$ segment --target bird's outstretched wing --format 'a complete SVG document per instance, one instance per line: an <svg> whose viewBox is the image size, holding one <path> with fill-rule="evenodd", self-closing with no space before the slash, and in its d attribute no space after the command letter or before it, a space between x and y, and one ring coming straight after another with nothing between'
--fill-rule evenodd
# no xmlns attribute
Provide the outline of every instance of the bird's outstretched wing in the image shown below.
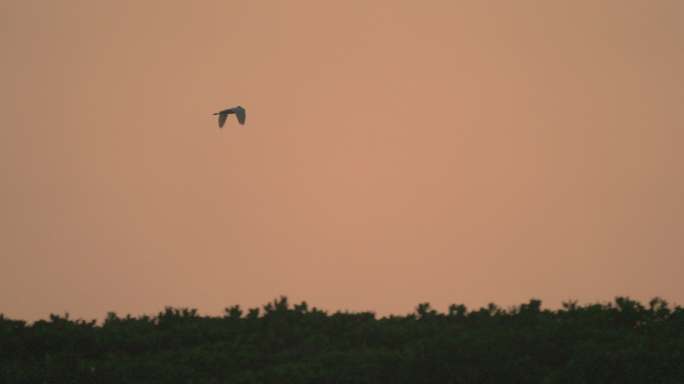
<svg viewBox="0 0 684 384"><path fill-rule="evenodd" d="M219 115L218 120L219 128L222 128L224 125L226 121L228 114L228 112L220 112Z"/></svg>
<svg viewBox="0 0 684 384"><path fill-rule="evenodd" d="M244 125L246 118L246 111L244 108L240 107L239 107L235 109L235 113L239 123L242 125Z"/></svg>

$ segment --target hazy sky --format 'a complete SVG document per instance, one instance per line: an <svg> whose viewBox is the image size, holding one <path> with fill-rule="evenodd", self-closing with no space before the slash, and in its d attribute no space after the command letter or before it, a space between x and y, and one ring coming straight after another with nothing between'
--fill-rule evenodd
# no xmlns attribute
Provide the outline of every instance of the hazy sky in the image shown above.
<svg viewBox="0 0 684 384"><path fill-rule="evenodd" d="M68 310L72 317L100 318L108 311L133 314L156 313L166 305L194 307L213 315L229 305L259 306L282 294L330 310L373 310L381 314L410 312L417 303L428 301L441 311L453 302L479 308L491 301L506 307L536 297L552 308L566 300L605 301L624 294L643 301L657 295L684 305L684 22L684 2L678 0L552 1L359 0L331 1L81 1L13 0L0 3L0 311L7 316L32 320ZM212 112L239 104L247 109L247 125L238 126L233 115L221 131Z"/></svg>

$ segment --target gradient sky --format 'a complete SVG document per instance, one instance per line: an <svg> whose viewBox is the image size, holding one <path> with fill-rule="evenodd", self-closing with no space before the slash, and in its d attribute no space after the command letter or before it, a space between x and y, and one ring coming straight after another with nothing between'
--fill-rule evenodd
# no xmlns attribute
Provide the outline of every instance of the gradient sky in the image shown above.
<svg viewBox="0 0 684 384"><path fill-rule="evenodd" d="M684 42L684 2L676 0L610 1L401 1L254 1L59 1L13 0L0 3L0 122L0 312L11 317L32 320L67 311L75 318L101 318L108 311L133 314L156 313L166 305L194 307L207 314L219 314L227 305L259 306L282 294L328 310L373 310L381 314L410 312L418 302L429 301L442 312L452 302L480 308L491 301L506 307L540 297L549 308L571 298L584 302L607 301L620 294L644 301L656 295L678 304L684 303ZM212 112L239 104L248 109L247 126L238 126L233 116L221 131Z"/></svg>

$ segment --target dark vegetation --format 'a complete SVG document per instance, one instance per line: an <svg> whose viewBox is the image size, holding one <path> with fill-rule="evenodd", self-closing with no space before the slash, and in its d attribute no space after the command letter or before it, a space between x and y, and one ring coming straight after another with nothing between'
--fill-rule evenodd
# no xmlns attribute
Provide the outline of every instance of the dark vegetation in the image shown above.
<svg viewBox="0 0 684 384"><path fill-rule="evenodd" d="M418 305L414 314L378 318L372 313L327 313L302 303L291 306L284 296L264 306L243 312L239 305L227 308L223 317L203 317L196 310L167 308L154 317L119 317L111 312L102 324L53 315L32 325L0 316L0 383L373 383L684 383L684 309L678 306L673 308L661 299L655 298L646 306L627 298L617 298L614 303L582 305L570 301L558 310L543 310L538 299L505 311L493 304L470 312L462 305L451 305L447 313L436 312L427 303Z"/></svg>

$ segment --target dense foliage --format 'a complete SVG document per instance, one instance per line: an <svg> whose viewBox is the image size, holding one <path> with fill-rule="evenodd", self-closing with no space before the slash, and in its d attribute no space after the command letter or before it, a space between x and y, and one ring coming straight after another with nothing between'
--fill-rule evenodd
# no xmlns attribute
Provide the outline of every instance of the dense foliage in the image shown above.
<svg viewBox="0 0 684 384"><path fill-rule="evenodd" d="M372 313L327 313L302 303L291 306L284 296L264 306L243 312L239 305L227 308L223 317L203 317L196 310L167 308L154 317L119 317L111 312L102 324L52 315L48 319L29 324L0 316L0 383L371 383L684 383L684 308L672 307L657 297L646 306L627 298L617 298L614 303L581 305L571 301L556 311L542 309L538 299L505 311L493 304L471 312L462 305L452 305L447 313L438 313L426 303L418 305L413 315L378 318Z"/></svg>

